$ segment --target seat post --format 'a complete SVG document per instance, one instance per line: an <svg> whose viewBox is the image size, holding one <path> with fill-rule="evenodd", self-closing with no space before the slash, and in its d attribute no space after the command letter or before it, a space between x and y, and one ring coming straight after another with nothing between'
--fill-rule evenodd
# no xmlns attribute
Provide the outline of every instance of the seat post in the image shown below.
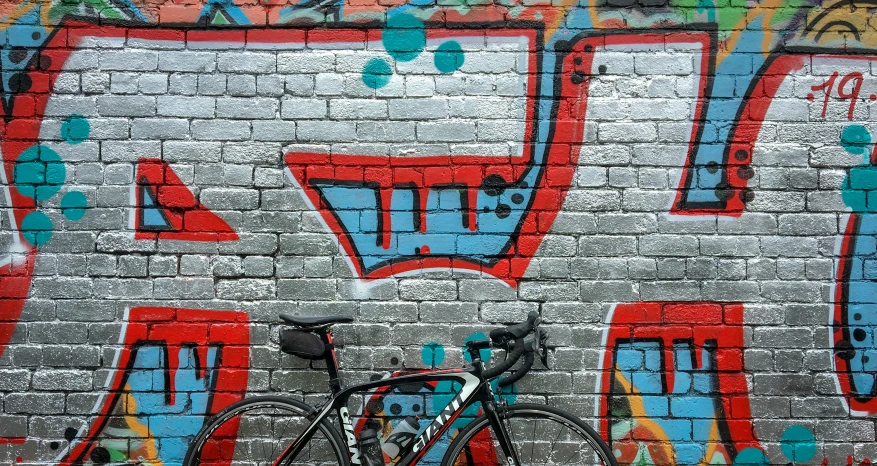
<svg viewBox="0 0 877 466"><path fill-rule="evenodd" d="M323 342L326 346L325 361L329 377L329 384L331 392L334 395L338 393L342 390L342 383L339 370L338 362L333 341L333 338L329 327L318 330L317 332Z"/></svg>

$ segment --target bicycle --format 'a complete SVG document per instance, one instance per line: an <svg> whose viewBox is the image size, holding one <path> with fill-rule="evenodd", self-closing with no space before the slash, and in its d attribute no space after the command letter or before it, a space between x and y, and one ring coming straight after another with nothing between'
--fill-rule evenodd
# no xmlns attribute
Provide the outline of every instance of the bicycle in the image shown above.
<svg viewBox="0 0 877 466"><path fill-rule="evenodd" d="M199 432L188 450L184 462L185 466L270 465L274 466L339 464L344 465L363 463L351 415L347 407L349 399L355 393L387 387L450 380L459 383L459 392L431 423L419 430L391 461L400 466L417 464L468 407L480 402L483 412L459 432L447 448L440 464L457 466L475 464L515 465L548 464L578 464L618 466L608 446L592 428L573 415L557 408L539 404L507 404L503 397L496 398L490 382L515 366L523 355L523 363L514 373L498 381L498 386L505 387L524 377L533 365L536 352L547 368L547 332L539 327L541 316L532 311L526 321L490 331L489 340L470 341L465 346L473 365L460 369L433 371L374 381L343 388L340 376L331 329L334 324L354 322L352 318L343 316L305 317L279 315L284 323L294 326L281 331L281 348L284 352L314 360L324 359L329 376L330 398L318 409L296 400L278 396L258 396L242 400L229 406L209 420ZM485 368L480 352L492 347L505 349L507 359L490 368ZM334 411L341 430L335 428L329 420Z"/></svg>

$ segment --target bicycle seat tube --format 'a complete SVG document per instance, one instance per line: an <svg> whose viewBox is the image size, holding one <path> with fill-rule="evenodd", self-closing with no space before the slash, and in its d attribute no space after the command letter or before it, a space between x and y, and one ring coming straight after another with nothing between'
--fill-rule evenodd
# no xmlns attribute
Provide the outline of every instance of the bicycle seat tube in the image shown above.
<svg viewBox="0 0 877 466"><path fill-rule="evenodd" d="M327 348L324 357L325 362L329 376L329 385L331 393L334 396L341 392L342 388L342 382L339 370L339 367L332 334L329 328L316 331Z"/></svg>

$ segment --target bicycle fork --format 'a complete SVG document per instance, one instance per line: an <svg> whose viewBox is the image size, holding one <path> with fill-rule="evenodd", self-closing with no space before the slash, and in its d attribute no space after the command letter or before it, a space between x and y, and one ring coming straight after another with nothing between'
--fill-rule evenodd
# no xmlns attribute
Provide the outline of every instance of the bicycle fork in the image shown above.
<svg viewBox="0 0 877 466"><path fill-rule="evenodd" d="M489 384L485 384L486 397L482 405L491 427L495 433L505 456L507 465L512 466L522 466L518 457L516 449L513 443L513 435L507 427L500 413L504 410L504 406L500 406L498 411L496 402L494 400L494 396Z"/></svg>

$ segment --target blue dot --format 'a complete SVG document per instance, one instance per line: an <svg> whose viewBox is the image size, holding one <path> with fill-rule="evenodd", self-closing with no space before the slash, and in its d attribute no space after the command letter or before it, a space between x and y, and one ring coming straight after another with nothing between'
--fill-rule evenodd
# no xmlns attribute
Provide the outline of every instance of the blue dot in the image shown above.
<svg viewBox="0 0 877 466"><path fill-rule="evenodd" d="M74 221L78 221L85 215L88 204L84 193L77 191L70 191L64 195L60 203L64 216L68 219Z"/></svg>
<svg viewBox="0 0 877 466"><path fill-rule="evenodd" d="M87 119L81 115L74 114L66 118L61 127L61 136L64 141L73 144L78 144L86 140L90 134L90 125Z"/></svg>
<svg viewBox="0 0 877 466"><path fill-rule="evenodd" d="M434 55L434 62L437 69L443 73L451 73L457 70L463 66L465 57L462 48L458 42L454 41L449 41L440 45L437 49Z"/></svg>
<svg viewBox="0 0 877 466"><path fill-rule="evenodd" d="M386 86L389 82L392 75L392 70L389 64L384 59L373 58L365 64L362 74L362 79L366 86L373 89L377 89Z"/></svg>
<svg viewBox="0 0 877 466"><path fill-rule="evenodd" d="M738 466L765 466L771 464L762 450L750 447L743 450L738 453L733 462L733 465Z"/></svg>
<svg viewBox="0 0 877 466"><path fill-rule="evenodd" d="M798 425L787 428L780 439L781 447L783 452L788 459L795 463L810 461L815 455L817 451L815 437L809 429L803 426Z"/></svg>
<svg viewBox="0 0 877 466"><path fill-rule="evenodd" d="M395 14L388 18L387 24L382 36L383 45L386 49L388 54L399 61L405 62L413 60L423 51L426 44L426 34L424 23L419 19L409 14Z"/></svg>
<svg viewBox="0 0 877 466"><path fill-rule="evenodd" d="M488 337L482 333L478 332L471 335L465 340L464 344L471 341L484 340L488 339ZM491 357L491 351L489 348L479 350L479 354L483 362L488 362ZM471 363L472 359L467 351L464 351L464 356L467 361Z"/></svg>
<svg viewBox="0 0 877 466"><path fill-rule="evenodd" d="M445 350L443 346L436 342L429 342L423 347L421 355L423 361L427 366L434 367L441 365L445 358Z"/></svg>
<svg viewBox="0 0 877 466"><path fill-rule="evenodd" d="M26 241L35 246L41 246L45 244L51 239L52 231L54 227L52 222L47 215L40 211L36 211L28 214L23 220L21 224L22 233Z"/></svg>
<svg viewBox="0 0 877 466"><path fill-rule="evenodd" d="M50 198L60 190L66 178L66 168L59 155L53 150L45 146L37 145L29 148L22 152L16 161L13 174L16 188L23 196L37 200L44 200Z"/></svg>
<svg viewBox="0 0 877 466"><path fill-rule="evenodd" d="M841 144L848 153L860 155L865 153L867 147L872 141L870 131L865 127L861 125L850 125L842 130L841 140Z"/></svg>

